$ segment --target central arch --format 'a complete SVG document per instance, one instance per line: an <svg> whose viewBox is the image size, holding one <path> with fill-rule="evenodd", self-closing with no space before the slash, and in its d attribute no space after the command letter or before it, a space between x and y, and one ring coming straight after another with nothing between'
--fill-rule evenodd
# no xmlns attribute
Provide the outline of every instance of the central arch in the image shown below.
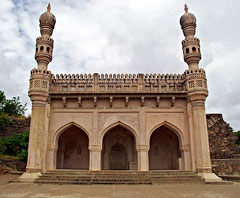
<svg viewBox="0 0 240 198"><path fill-rule="evenodd" d="M88 135L81 129L75 125L71 125L64 130L59 137L57 143L57 161L56 168L59 169L73 169L88 170L89 168L89 151L88 147L89 143Z"/></svg>
<svg viewBox="0 0 240 198"><path fill-rule="evenodd" d="M108 130L105 134L103 138L102 150L101 159L101 164L102 170L136 170L137 168L137 159L136 140L134 135L129 130L124 127L120 125L117 125Z"/></svg>

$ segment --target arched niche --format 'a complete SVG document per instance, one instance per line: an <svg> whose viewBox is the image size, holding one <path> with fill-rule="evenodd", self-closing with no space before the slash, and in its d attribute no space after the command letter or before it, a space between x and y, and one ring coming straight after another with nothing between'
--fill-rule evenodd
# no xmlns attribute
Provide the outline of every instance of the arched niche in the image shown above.
<svg viewBox="0 0 240 198"><path fill-rule="evenodd" d="M101 166L102 170L137 170L137 160L136 139L132 132L120 125L115 125L117 126L112 127L107 131L103 137L102 145L101 162Z"/></svg>
<svg viewBox="0 0 240 198"><path fill-rule="evenodd" d="M170 128L163 125L153 130L152 134L151 132L150 140L149 161L149 169L152 170L179 170L179 159L181 159L180 144L179 138L175 132Z"/></svg>
<svg viewBox="0 0 240 198"><path fill-rule="evenodd" d="M56 141L57 146L56 159L56 168L59 169L71 169L88 170L89 168L89 148L88 150L89 143L89 139L87 134L80 128L75 125L72 124L64 129L57 137L59 138Z"/></svg>

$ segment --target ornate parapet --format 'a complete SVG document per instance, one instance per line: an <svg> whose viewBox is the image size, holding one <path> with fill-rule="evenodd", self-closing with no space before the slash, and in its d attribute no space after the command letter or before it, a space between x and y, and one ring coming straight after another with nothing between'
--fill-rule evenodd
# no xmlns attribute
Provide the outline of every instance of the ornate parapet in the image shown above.
<svg viewBox="0 0 240 198"><path fill-rule="evenodd" d="M52 76L51 80L50 93L54 94L61 93L186 93L185 82L185 74L181 75L171 74L125 74L100 74L96 73L94 74L76 74L71 75L63 74Z"/></svg>

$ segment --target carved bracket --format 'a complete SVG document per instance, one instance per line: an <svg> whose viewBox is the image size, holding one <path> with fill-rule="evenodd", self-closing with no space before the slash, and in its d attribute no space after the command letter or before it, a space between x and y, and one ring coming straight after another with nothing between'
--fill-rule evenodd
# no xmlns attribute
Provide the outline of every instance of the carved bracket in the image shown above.
<svg viewBox="0 0 240 198"><path fill-rule="evenodd" d="M125 106L128 107L128 105L129 97L126 97L125 100Z"/></svg>
<svg viewBox="0 0 240 198"><path fill-rule="evenodd" d="M188 145L182 145L182 146L181 150L180 148L181 152L188 152L189 151L191 147L190 144L186 144Z"/></svg>
<svg viewBox="0 0 240 198"><path fill-rule="evenodd" d="M110 105L110 107L112 107L113 97L111 95L109 99Z"/></svg>
<svg viewBox="0 0 240 198"><path fill-rule="evenodd" d="M160 96L157 96L156 101L156 106L159 107L160 107Z"/></svg>
<svg viewBox="0 0 240 198"><path fill-rule="evenodd" d="M95 95L93 99L94 99L94 107L97 107L97 97Z"/></svg>
<svg viewBox="0 0 240 198"><path fill-rule="evenodd" d="M102 146L100 145L89 145L89 149L90 151L101 152L102 148Z"/></svg>
<svg viewBox="0 0 240 198"><path fill-rule="evenodd" d="M171 103L171 107L174 107L175 103L175 97L172 97Z"/></svg>
<svg viewBox="0 0 240 198"><path fill-rule="evenodd" d="M63 105L65 108L66 106L66 97L64 96L62 97Z"/></svg>
<svg viewBox="0 0 240 198"><path fill-rule="evenodd" d="M136 148L138 152L142 151L147 152L149 151L150 147L149 145L137 145Z"/></svg>
<svg viewBox="0 0 240 198"><path fill-rule="evenodd" d="M82 105L81 100L81 96L78 96L78 102L80 108Z"/></svg>
<svg viewBox="0 0 240 198"><path fill-rule="evenodd" d="M145 99L143 95L141 98L141 107L145 106L144 105L144 101Z"/></svg>

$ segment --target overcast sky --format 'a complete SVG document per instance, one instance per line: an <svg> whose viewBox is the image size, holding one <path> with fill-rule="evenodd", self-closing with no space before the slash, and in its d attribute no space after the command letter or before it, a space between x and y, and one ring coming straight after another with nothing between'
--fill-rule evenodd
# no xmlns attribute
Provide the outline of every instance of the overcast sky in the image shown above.
<svg viewBox="0 0 240 198"><path fill-rule="evenodd" d="M53 61L49 65L49 69L54 73L135 73L182 73L188 68L183 59L181 42L184 38L180 27L179 20L184 13L184 2L188 4L189 12L195 14L197 21L197 31L196 36L200 38L201 44L202 59L199 65L207 71L209 94L206 104L206 113L222 113L225 120L236 130L240 130L240 45L240 0L235 0L51 0L52 12L55 16L57 21L53 35L54 43ZM30 70L37 66L34 58L36 37L40 36L39 29L39 16L46 11L48 1L32 0L0 0L0 90L4 91L7 97L20 96L22 102L28 102L28 115L31 111L31 103L27 95L30 74Z"/></svg>

